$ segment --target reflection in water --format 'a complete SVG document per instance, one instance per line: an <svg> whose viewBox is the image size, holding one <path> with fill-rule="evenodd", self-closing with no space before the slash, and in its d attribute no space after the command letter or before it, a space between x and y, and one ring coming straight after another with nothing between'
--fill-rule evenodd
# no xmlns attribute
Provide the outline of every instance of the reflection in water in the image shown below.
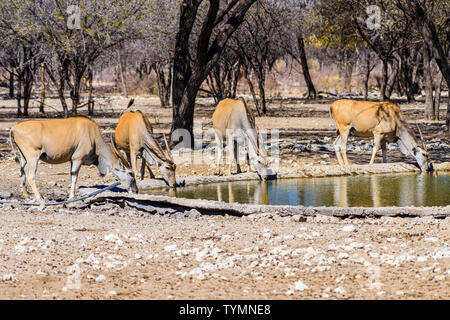
<svg viewBox="0 0 450 320"><path fill-rule="evenodd" d="M232 184L231 182L228 182L227 186L228 192L228 201L229 203L233 203L235 202L234 199Z"/></svg>
<svg viewBox="0 0 450 320"><path fill-rule="evenodd" d="M377 175L372 175L370 180L371 184L372 200L372 206L375 207L379 207L381 206L380 191L379 179Z"/></svg>
<svg viewBox="0 0 450 320"><path fill-rule="evenodd" d="M370 207L393 206L443 206L450 205L450 175L414 174L398 174L392 175L342 176L338 177L290 179L282 179L270 181L255 181L229 182L214 184L207 184L178 188L169 192L170 196L195 199L196 198L232 202L255 204L322 206L331 206L350 207L357 206ZM159 190L151 190L151 194L167 194L167 191Z"/></svg>
<svg viewBox="0 0 450 320"><path fill-rule="evenodd" d="M347 192L347 181L346 177L342 176L335 179L335 192L334 199L336 199L334 205L342 207L347 207L348 205Z"/></svg>

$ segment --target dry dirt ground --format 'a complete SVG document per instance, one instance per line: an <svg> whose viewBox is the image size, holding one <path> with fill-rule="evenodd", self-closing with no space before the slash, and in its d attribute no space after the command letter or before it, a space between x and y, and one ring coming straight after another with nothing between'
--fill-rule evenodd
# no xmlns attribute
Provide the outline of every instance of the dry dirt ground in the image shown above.
<svg viewBox="0 0 450 320"><path fill-rule="evenodd" d="M450 299L450 219L416 218L346 219L322 216L304 218L263 215L242 218L217 215L205 216L194 210L163 216L146 214L131 208L107 204L86 209L54 208L40 211L35 208L4 206L0 208L0 299L293 299ZM336 135L328 114L329 101L307 102L293 99L289 101L272 101L268 116L257 118L259 128L280 129L282 168L295 170L317 164L336 164L334 153L326 148L304 149L300 146L318 146L331 143ZM21 119L13 118L15 101L3 100L0 105L0 199L23 200L19 184L19 166L12 160L7 140L9 128ZM434 162L450 161L449 139L443 132L443 122L422 122L420 104L401 105L411 123L419 122L427 142L435 139L429 151ZM49 165L41 163L38 170L38 187L47 200L65 199L69 191L69 164ZM121 108L126 107L127 99L113 97L97 101L98 116L94 118L101 126L106 138L114 128ZM169 131L172 110L159 108L155 98L136 98L136 104L148 114L157 135ZM116 181L113 176L99 178L95 167L82 167L79 179L80 186L105 185ZM180 165L176 172L178 176L213 175L214 165L199 165ZM203 129L209 129L213 108L207 99L199 101L195 117L203 122ZM365 163L370 159L370 150L350 151L348 156L352 162ZM394 150L388 152L388 161L414 162ZM48 100L48 104L57 107L58 101ZM381 162L381 153L376 162Z"/></svg>

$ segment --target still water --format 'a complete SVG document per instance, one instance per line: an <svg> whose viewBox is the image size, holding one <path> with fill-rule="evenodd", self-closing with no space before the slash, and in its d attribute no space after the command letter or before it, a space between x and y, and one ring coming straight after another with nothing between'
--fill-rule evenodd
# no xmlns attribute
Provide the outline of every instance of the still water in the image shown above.
<svg viewBox="0 0 450 320"><path fill-rule="evenodd" d="M353 207L416 206L443 206L450 205L450 174L443 174L438 175L428 174L402 174L347 176L318 178L281 179L266 182L258 181L245 181L195 185L178 188L174 191L160 190L153 190L147 192L151 194L160 194L193 199L204 199L253 204L288 205Z"/></svg>

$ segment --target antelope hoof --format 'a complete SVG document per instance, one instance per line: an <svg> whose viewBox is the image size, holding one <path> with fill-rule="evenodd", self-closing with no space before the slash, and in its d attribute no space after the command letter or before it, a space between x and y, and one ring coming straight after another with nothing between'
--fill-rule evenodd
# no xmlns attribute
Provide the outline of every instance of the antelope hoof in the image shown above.
<svg viewBox="0 0 450 320"><path fill-rule="evenodd" d="M43 210L45 207L45 200L42 198L35 198L33 202L38 203L39 203L38 210Z"/></svg>

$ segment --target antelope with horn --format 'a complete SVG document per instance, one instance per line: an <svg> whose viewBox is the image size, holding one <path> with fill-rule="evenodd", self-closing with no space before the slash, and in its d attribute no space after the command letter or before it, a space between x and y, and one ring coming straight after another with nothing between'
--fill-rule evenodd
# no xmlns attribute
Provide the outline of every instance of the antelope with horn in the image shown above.
<svg viewBox="0 0 450 320"><path fill-rule="evenodd" d="M247 163L249 168L251 162L255 168L259 176L263 180L267 180L270 174L265 165L266 163L265 159L266 155L262 142L256 128L255 119L244 99L234 99L226 98L218 103L212 117L212 121L218 150L218 157L216 173L220 174L220 165L222 161L223 151L223 143L224 139L228 139L228 143L231 143L230 147L231 151L229 160L228 175L231 175L233 159L236 161L237 169L237 173L241 172L239 161L238 146L237 138L245 138L247 147Z"/></svg>
<svg viewBox="0 0 450 320"><path fill-rule="evenodd" d="M335 141L334 146L337 158L340 165L349 165L346 153L346 145L349 134L353 134L359 137L374 137L374 145L370 164L374 164L375 156L381 145L383 158L383 162L386 163L386 142L397 142L401 152L406 155L413 155L422 171L432 171L433 167L428 157L428 152L421 132L419 128L422 141L420 146L413 132L408 127L403 117L399 106L391 102L380 102L358 101L345 99L336 101L331 105L330 112L331 116L336 126L339 135Z"/></svg>
<svg viewBox="0 0 450 320"><path fill-rule="evenodd" d="M109 145L102 138L99 127L92 119L82 116L78 116L65 119L37 120L24 121L13 126L10 131L10 141L13 152L19 151L21 165L20 171L23 191L25 198L29 197L26 186L26 181L30 185L37 201L44 202L37 188L35 178L39 159L52 165L71 161L71 183L70 198L74 198L78 175L81 165L96 165L102 177L110 172L114 174L130 192L138 192L134 176L131 171L125 166L124 159L119 154L115 154Z"/></svg>
<svg viewBox="0 0 450 320"><path fill-rule="evenodd" d="M166 151L161 148L159 144L153 136L153 131L149 119L139 110L127 112L121 115L115 131L113 144L116 149L123 150L126 154L131 166L132 172L136 178L137 172L137 156L142 156L142 163L140 171L141 179L144 177L146 164L156 164L158 167L166 183L171 187L176 187L176 179L175 174L176 166L173 160L165 135L164 136ZM147 166L151 176L154 177L150 167Z"/></svg>

